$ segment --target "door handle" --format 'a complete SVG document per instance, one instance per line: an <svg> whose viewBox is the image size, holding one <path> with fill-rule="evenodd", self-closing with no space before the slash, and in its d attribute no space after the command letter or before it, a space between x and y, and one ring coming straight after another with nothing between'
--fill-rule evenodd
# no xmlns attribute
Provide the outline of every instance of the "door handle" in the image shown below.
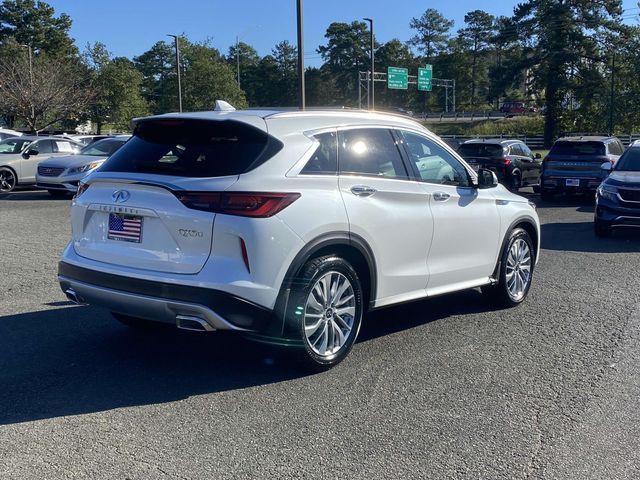
<svg viewBox="0 0 640 480"><path fill-rule="evenodd" d="M442 192L434 192L433 195L434 200L437 201L445 201L449 199L450 198L450 194Z"/></svg>
<svg viewBox="0 0 640 480"><path fill-rule="evenodd" d="M362 185L356 185L350 188L351 191L354 195L366 197L370 196L376 193L377 191L376 189L368 186Z"/></svg>

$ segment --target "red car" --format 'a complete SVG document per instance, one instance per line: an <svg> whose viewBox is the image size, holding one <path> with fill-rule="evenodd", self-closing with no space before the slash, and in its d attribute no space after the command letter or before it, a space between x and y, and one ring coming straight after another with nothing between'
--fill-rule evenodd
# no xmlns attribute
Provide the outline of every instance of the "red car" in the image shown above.
<svg viewBox="0 0 640 480"><path fill-rule="evenodd" d="M515 114L534 113L538 112L538 108L534 106L528 106L523 102L504 102L500 108L501 113L511 114Z"/></svg>

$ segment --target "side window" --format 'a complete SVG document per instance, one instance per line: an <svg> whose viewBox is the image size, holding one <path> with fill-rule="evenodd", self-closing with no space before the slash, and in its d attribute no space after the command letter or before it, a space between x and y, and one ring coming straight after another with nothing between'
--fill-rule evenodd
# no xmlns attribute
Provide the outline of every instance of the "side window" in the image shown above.
<svg viewBox="0 0 640 480"><path fill-rule="evenodd" d="M319 142L318 147L302 170L300 174L322 174L337 175L337 134L334 132L316 135L315 137Z"/></svg>
<svg viewBox="0 0 640 480"><path fill-rule="evenodd" d="M409 132L402 132L404 142L411 160L415 164L421 178L424 182L458 186L469 186L469 176L467 170L458 160L442 147L433 141L425 137Z"/></svg>
<svg viewBox="0 0 640 480"><path fill-rule="evenodd" d="M341 173L346 174L373 175L382 177L399 178L408 178L399 149L390 131L382 128L361 129L347 130L339 132L339 164Z"/></svg>
<svg viewBox="0 0 640 480"><path fill-rule="evenodd" d="M527 157L532 158L533 158L533 154L529 147L524 144L520 144L521 149L523 153L522 154Z"/></svg>
<svg viewBox="0 0 640 480"><path fill-rule="evenodd" d="M624 147L622 147L618 141L614 141L608 144L608 150L610 154L615 155L621 155L624 151Z"/></svg>
<svg viewBox="0 0 640 480"><path fill-rule="evenodd" d="M63 153L73 153L74 149L70 142L62 141L55 141L55 144L56 152Z"/></svg>
<svg viewBox="0 0 640 480"><path fill-rule="evenodd" d="M511 144L510 147L510 154L512 155L519 156L523 156L525 155L521 147L521 145L516 143L517 144Z"/></svg>
<svg viewBox="0 0 640 480"><path fill-rule="evenodd" d="M54 153L53 146L53 142L49 140L41 140L34 143L36 144L29 147L37 150L40 154L45 153Z"/></svg>

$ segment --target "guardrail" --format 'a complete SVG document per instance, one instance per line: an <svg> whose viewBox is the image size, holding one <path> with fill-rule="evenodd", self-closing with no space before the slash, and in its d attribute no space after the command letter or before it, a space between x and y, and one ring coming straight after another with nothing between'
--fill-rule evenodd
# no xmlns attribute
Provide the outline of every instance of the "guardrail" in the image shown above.
<svg viewBox="0 0 640 480"><path fill-rule="evenodd" d="M501 134L499 135L440 135L441 138L455 140L462 142L473 139L494 139L498 138L503 139L515 139L523 141L530 148L535 150L544 149L544 136L516 135L505 135ZM617 135L617 137L624 145L626 147L633 142L640 139L640 133L631 134ZM582 134L585 136L589 134Z"/></svg>

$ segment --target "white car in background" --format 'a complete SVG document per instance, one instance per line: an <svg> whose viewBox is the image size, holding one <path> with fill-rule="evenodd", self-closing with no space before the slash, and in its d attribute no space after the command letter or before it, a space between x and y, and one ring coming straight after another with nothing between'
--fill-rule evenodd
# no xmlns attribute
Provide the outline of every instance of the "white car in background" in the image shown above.
<svg viewBox="0 0 640 480"><path fill-rule="evenodd" d="M36 181L37 166L42 160L52 157L66 156L77 153L83 146L73 141L65 138L53 136L21 136L9 138L0 141L0 193L10 193L17 185L33 185Z"/></svg>
<svg viewBox="0 0 640 480"><path fill-rule="evenodd" d="M99 168L81 182L71 208L72 237L59 264L58 278L62 289L71 301L105 307L119 320L133 327L158 321L197 331L230 330L297 347L298 358L313 370L331 367L346 357L356 339L363 318L370 310L479 286L502 305L517 306L527 297L539 251L540 225L534 205L500 185L491 170L473 171L452 149L418 123L406 117L359 111L235 111L227 107L218 111L164 115L134 120L134 136Z"/></svg>
<svg viewBox="0 0 640 480"><path fill-rule="evenodd" d="M0 128L0 140L3 140L10 137L16 137L24 135L20 132L13 130L10 129Z"/></svg>
<svg viewBox="0 0 640 480"><path fill-rule="evenodd" d="M39 163L36 178L36 187L48 190L52 196L63 196L77 191L79 181L101 165L111 155L126 143L131 135L120 135L96 141L84 147L78 154L74 155L52 158Z"/></svg>

